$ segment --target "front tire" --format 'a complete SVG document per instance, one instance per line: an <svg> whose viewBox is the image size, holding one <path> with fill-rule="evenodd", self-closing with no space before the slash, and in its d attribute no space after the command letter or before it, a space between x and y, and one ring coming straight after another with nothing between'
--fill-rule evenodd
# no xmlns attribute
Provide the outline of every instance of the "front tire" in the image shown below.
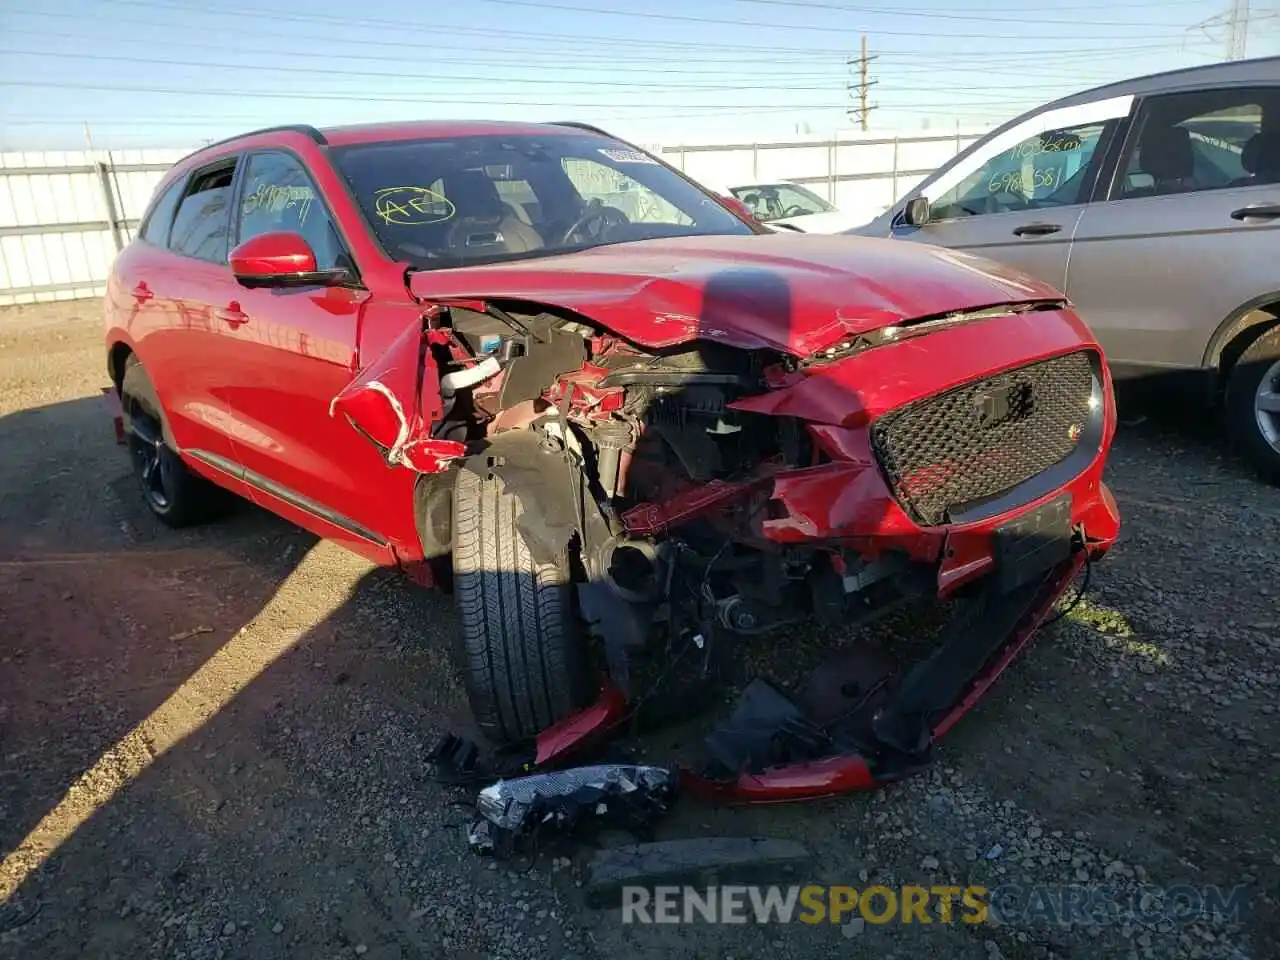
<svg viewBox="0 0 1280 960"><path fill-rule="evenodd" d="M1241 355L1232 369L1228 383L1225 405L1230 427L1242 452L1267 481L1280 485L1280 325L1257 338Z"/></svg>
<svg viewBox="0 0 1280 960"><path fill-rule="evenodd" d="M568 557L541 564L535 560L516 522L525 506L495 476L481 477L464 468L458 472L454 493L453 524L453 588L461 623L463 668L472 708L481 732L497 746L526 740L584 705L587 691L583 636L575 613Z"/></svg>
<svg viewBox="0 0 1280 960"><path fill-rule="evenodd" d="M123 418L130 454L146 505L152 514L163 523L175 529L212 520L223 511L227 498L225 492L190 470L177 453L161 403L142 365L135 355L130 355L126 361L120 387Z"/></svg>

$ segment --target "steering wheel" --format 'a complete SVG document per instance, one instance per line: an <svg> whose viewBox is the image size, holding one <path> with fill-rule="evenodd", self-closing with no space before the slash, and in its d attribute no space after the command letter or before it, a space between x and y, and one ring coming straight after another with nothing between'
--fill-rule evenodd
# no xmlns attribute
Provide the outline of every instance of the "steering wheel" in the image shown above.
<svg viewBox="0 0 1280 960"><path fill-rule="evenodd" d="M1030 202L1027 197L1007 190L1002 190L989 195L988 202L993 208L991 212L1005 212L1024 211L1030 209ZM1011 202L1004 202L1006 197Z"/></svg>
<svg viewBox="0 0 1280 960"><path fill-rule="evenodd" d="M793 205L786 208L782 211L781 217L785 218L794 216L798 216L808 214L810 211L806 208L800 205Z"/></svg>
<svg viewBox="0 0 1280 960"><path fill-rule="evenodd" d="M630 222L623 213L615 208L606 205L598 198L593 198L587 204L584 210L565 231L560 241L560 245L572 245L575 241L575 237L579 239L600 238L612 227L624 225ZM595 228L584 235L587 225L596 224Z"/></svg>

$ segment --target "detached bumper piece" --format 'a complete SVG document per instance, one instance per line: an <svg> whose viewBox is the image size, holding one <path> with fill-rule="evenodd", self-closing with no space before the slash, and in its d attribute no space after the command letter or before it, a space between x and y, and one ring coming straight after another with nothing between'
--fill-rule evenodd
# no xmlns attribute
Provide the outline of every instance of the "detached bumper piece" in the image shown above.
<svg viewBox="0 0 1280 960"><path fill-rule="evenodd" d="M760 679L749 685L728 721L706 739L709 761L700 772L683 771L682 786L692 794L720 803L769 803L819 799L854 790L872 789L916 773L930 762L932 747L981 697L1026 644L1085 563L1088 555L1082 548L1057 565L1047 576L1004 592L998 580L990 583L981 594L957 603L958 608L933 653L900 676L892 660L876 649L851 648L817 668L795 701Z"/></svg>
<svg viewBox="0 0 1280 960"><path fill-rule="evenodd" d="M468 831L469 845L478 854L508 857L522 853L531 845L535 848L547 834L563 836L590 822L594 827L624 829L642 838L649 836L653 823L668 811L676 798L678 779L672 771L660 767L619 764L601 764L541 773L509 780L500 780L480 791L476 804L476 817Z"/></svg>
<svg viewBox="0 0 1280 960"><path fill-rule="evenodd" d="M126 445L126 438L124 429L122 404L117 390L113 387L103 387L101 390L103 403L112 422L114 435L116 444L121 446Z"/></svg>

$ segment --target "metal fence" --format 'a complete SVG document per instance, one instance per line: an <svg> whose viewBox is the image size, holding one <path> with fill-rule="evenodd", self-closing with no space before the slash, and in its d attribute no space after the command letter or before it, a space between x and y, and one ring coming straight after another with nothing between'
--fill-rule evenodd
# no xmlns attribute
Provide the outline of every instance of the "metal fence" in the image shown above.
<svg viewBox="0 0 1280 960"><path fill-rule="evenodd" d="M113 256L130 240L154 189L164 173L186 150L134 150L118 152L68 151L33 153L0 153L0 305L101 295Z"/></svg>
<svg viewBox="0 0 1280 960"><path fill-rule="evenodd" d="M113 257L131 238L156 186L170 165L189 151L182 149L0 153L0 305L102 295ZM783 179L811 186L837 206L870 219L926 175L980 135L978 130L948 135L918 135L887 138L857 137L736 144L664 145L649 148L712 189Z"/></svg>
<svg viewBox="0 0 1280 960"><path fill-rule="evenodd" d="M935 169L988 131L969 128L948 134L883 137L841 137L824 140L796 140L759 143L661 146L662 158L714 190L784 180L805 185L842 210L869 219L884 211Z"/></svg>

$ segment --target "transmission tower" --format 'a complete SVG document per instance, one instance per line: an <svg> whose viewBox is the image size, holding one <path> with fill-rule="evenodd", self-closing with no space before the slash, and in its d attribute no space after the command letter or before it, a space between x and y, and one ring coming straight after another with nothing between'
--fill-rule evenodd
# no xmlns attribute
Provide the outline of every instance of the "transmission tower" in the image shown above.
<svg viewBox="0 0 1280 960"><path fill-rule="evenodd" d="M1249 0L1234 0L1228 26L1227 49L1227 60L1239 60L1245 58L1247 45L1247 37L1250 9Z"/></svg>
<svg viewBox="0 0 1280 960"><path fill-rule="evenodd" d="M1230 9L1193 26L1189 30L1199 31L1212 40L1224 42L1224 59L1229 60L1240 60L1246 57L1248 33L1250 18L1250 0L1232 0Z"/></svg>

